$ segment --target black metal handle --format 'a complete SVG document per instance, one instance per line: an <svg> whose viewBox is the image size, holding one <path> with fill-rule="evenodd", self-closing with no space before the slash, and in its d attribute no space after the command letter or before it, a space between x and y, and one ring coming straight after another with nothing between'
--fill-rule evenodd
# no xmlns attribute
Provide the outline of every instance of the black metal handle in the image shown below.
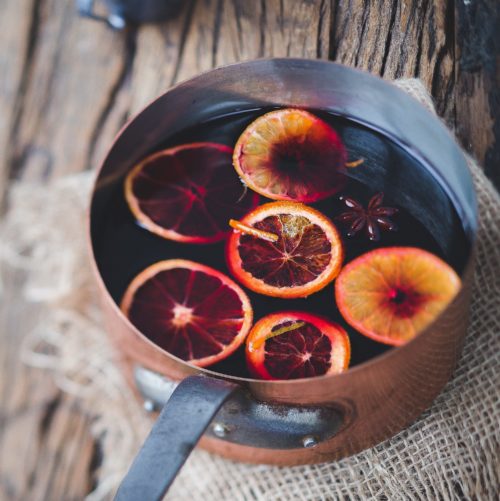
<svg viewBox="0 0 500 501"><path fill-rule="evenodd" d="M150 501L161 500L194 447L218 410L232 393L240 387L236 384L204 376L190 376L179 384L162 410L148 437L140 450L118 490L115 499L117 501L135 501L139 499Z"/></svg>

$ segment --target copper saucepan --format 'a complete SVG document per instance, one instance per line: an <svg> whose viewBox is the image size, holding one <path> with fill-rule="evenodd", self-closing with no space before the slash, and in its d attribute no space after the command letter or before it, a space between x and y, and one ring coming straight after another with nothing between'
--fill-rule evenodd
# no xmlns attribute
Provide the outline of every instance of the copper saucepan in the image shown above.
<svg viewBox="0 0 500 501"><path fill-rule="evenodd" d="M122 129L101 166L92 197L89 227L93 258L109 335L121 355L129 379L150 407L162 408L160 416L119 490L117 499L160 499L200 437L200 445L210 451L239 461L285 465L331 461L363 450L397 433L428 407L450 377L462 347L467 325L477 219L474 189L463 155L442 123L408 95L377 77L330 62L294 59L275 59L247 62L214 70L172 88L144 109ZM113 204L125 203L116 197L124 176L137 162L177 132L215 117L269 107L307 107L344 117L373 131L418 161L419 169L402 168L396 174L386 172L383 147L368 169L353 170L361 180L392 194L410 212L418 211L418 217L440 241L444 254L462 277L462 287L456 298L433 324L406 345L387 351L338 375L288 381L265 381L241 378L194 367L159 348L138 331L121 312L117 304L132 275L152 263L133 242L116 243L113 252L107 239L106 213ZM130 246L135 269L125 269L120 262L119 245Z"/></svg>

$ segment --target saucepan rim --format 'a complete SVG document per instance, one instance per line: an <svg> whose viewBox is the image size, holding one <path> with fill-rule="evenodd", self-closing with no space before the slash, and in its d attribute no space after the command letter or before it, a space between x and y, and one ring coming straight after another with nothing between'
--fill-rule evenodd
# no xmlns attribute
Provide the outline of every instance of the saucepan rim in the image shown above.
<svg viewBox="0 0 500 501"><path fill-rule="evenodd" d="M194 77L179 83L171 87L165 92L151 101L125 123L116 135L101 162L96 172L91 192L86 224L87 240L90 252L92 269L100 287L114 312L126 326L134 332L140 340L150 346L153 350L174 360L185 367L189 371L246 385L257 384L267 387L285 385L293 385L324 381L335 377L339 381L354 374L368 370L372 367L384 363L392 357L398 357L402 353L412 349L419 338L434 328L435 324L459 301L464 288L463 281L460 289L454 299L430 325L407 343L398 347L394 347L339 374L289 380L274 380L270 381L236 376L220 373L209 369L195 366L175 356L154 343L138 330L123 313L111 295L98 268L91 231L92 213L92 205L101 174L109 157L123 133L137 120L167 94L175 90L205 79L207 75L223 72L240 67L270 63L301 63L340 66L347 69L351 72L369 76L381 82L381 78L359 69L351 68L334 62L321 60L313 60L301 58L261 58L248 61L226 65L201 73ZM473 192L473 198L471 210L473 215L468 237L470 244L470 252L462 276L466 274L472 265L475 253L475 242L477 234L477 204L471 176L467 171L467 180ZM463 155L455 140L440 122L438 117L428 112L429 119L445 130L454 142L457 151L465 162ZM391 86L391 91L404 94L410 99L404 92L389 82L383 81L385 85ZM436 178L434 170L425 162L421 161L426 169ZM405 149L415 158L415 152ZM421 104L415 101L415 105L424 108ZM448 185L448 196L451 189ZM371 125L360 121L364 125Z"/></svg>

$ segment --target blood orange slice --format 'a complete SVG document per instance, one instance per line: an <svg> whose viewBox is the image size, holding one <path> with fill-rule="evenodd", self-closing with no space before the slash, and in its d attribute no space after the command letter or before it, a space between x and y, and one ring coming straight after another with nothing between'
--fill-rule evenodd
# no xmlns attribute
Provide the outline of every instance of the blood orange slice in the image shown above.
<svg viewBox="0 0 500 501"><path fill-rule="evenodd" d="M321 317L303 312L279 312L267 316L258 321L249 333L246 343L246 352L247 364L251 373L256 377L264 379L293 379L340 373L347 369L350 358L350 342L346 332L342 327Z"/></svg>
<svg viewBox="0 0 500 501"><path fill-rule="evenodd" d="M160 151L149 156L132 169L125 180L125 196L130 209L140 224L150 231L164 238L191 243L208 243L223 239L227 234L227 217L240 217L257 204L258 196L251 192L243 194L244 188L231 166L232 149L221 144L203 142L183 145Z"/></svg>
<svg viewBox="0 0 500 501"><path fill-rule="evenodd" d="M159 346L179 358L201 367L207 366L225 358L236 350L243 342L251 326L253 314L249 299L239 286L228 277L214 269L188 260L174 259L155 263L144 270L131 282L124 295L121 305L121 309L134 325L145 335Z"/></svg>
<svg viewBox="0 0 500 501"><path fill-rule="evenodd" d="M226 253L227 264L233 275L244 285L254 291L265 295L290 298L305 297L323 288L337 276L342 264L344 253L341 237L332 222L317 210L302 204L293 202L272 202L258 207L248 214L237 224L233 221L231 226L239 228L231 234L227 242Z"/></svg>
<svg viewBox="0 0 500 501"><path fill-rule="evenodd" d="M409 247L393 247L378 249L364 254L345 266L336 280L335 292L338 308L347 322L361 333L377 341L391 345L402 345L413 338L433 321L443 311L459 290L461 281L453 269L438 257L421 249Z"/></svg>
<svg viewBox="0 0 500 501"><path fill-rule="evenodd" d="M327 197L339 191L345 185L345 174L346 152L342 142L335 130L325 122L309 112L298 109L281 109L266 114L258 118L248 126L238 139L233 156L233 165L240 176L251 189L264 196L276 200L291 200L303 202L313 202Z"/></svg>

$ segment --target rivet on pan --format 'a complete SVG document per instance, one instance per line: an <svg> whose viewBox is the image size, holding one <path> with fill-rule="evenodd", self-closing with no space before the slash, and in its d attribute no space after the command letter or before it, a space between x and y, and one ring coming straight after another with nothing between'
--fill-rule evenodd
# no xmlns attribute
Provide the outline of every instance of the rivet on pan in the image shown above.
<svg viewBox="0 0 500 501"><path fill-rule="evenodd" d="M304 436L302 440L303 446L306 448L314 447L318 443L316 437L312 436Z"/></svg>
<svg viewBox="0 0 500 501"><path fill-rule="evenodd" d="M145 401L144 399L143 406L144 410L149 413L153 412L155 410L155 406L154 402L150 399L146 399Z"/></svg>
<svg viewBox="0 0 500 501"><path fill-rule="evenodd" d="M221 423L214 423L212 428L213 432L217 437L221 438L225 437L228 433L229 431L228 427Z"/></svg>

